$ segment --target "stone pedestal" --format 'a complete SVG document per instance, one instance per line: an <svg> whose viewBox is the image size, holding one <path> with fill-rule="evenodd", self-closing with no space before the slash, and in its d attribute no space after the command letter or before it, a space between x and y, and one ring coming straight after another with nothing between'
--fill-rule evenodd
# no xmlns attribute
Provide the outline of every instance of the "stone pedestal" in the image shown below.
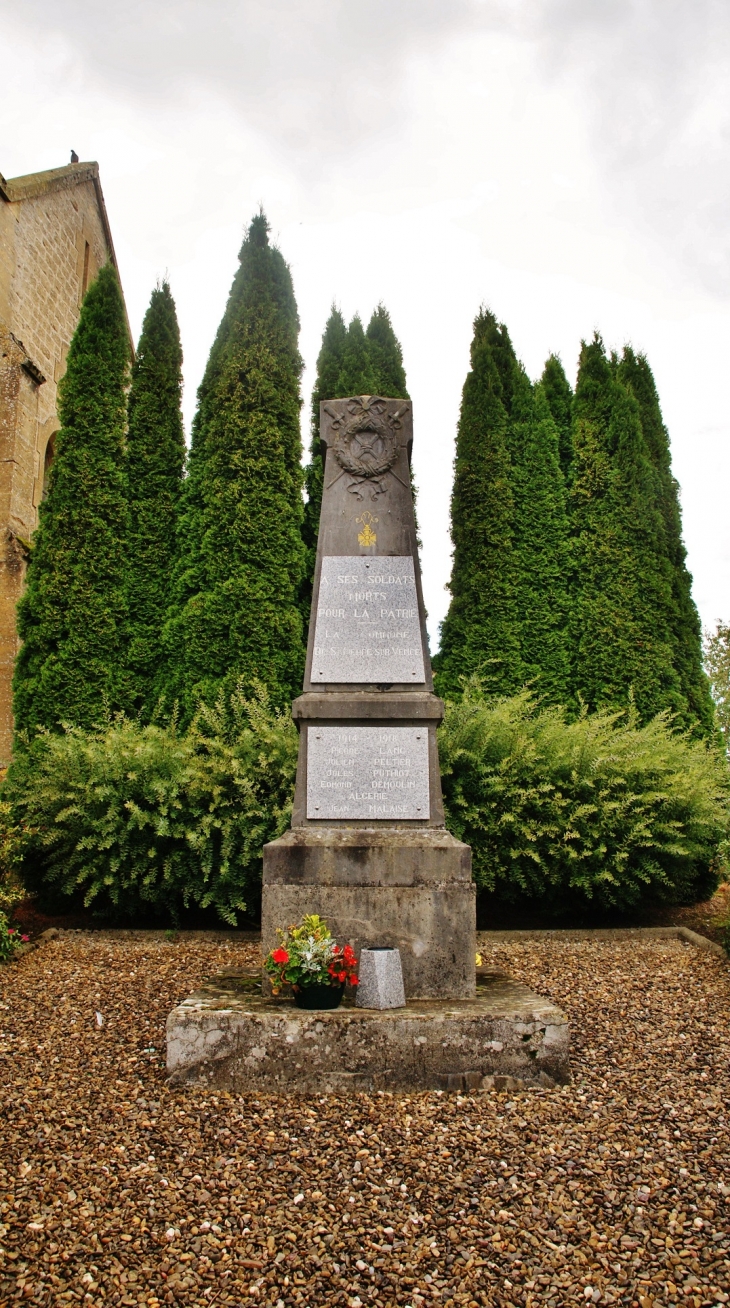
<svg viewBox="0 0 730 1308"><path fill-rule="evenodd" d="M359 955L361 947L388 946L400 949L407 1000L424 998L467 999L475 995L475 889L472 883L470 850L444 829L405 830L401 828L360 829L296 827L265 848L262 911L262 949L265 955L276 943L276 927L296 922L306 913L317 913L324 918L337 941L350 943Z"/></svg>
<svg viewBox="0 0 730 1308"><path fill-rule="evenodd" d="M548 1085L569 1080L569 1029L564 1013L553 1004L505 976L492 973L480 986L473 1000L409 1002L406 1008L376 1011L344 1006L334 1011L311 1012L297 1009L291 1001L265 999L251 991L251 978L222 977L208 984L171 1012L167 1025L167 1071L173 1082L211 1085L241 1093L322 1093L354 1091L470 1090L493 1084L492 1078L513 1077L529 1085Z"/></svg>

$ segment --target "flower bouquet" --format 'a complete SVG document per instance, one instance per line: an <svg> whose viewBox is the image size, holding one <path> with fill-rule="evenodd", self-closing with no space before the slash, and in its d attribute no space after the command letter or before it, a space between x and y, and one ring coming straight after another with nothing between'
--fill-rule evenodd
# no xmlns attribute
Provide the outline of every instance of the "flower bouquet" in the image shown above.
<svg viewBox="0 0 730 1308"><path fill-rule="evenodd" d="M332 1009L339 1006L346 985L357 986L356 957L350 945L341 946L336 944L323 920L316 913L304 917L299 925L290 927L286 933L279 929L280 946L270 951L264 962L264 968L271 979L273 995L278 995L283 987L292 986L296 1006L309 1009Z"/></svg>

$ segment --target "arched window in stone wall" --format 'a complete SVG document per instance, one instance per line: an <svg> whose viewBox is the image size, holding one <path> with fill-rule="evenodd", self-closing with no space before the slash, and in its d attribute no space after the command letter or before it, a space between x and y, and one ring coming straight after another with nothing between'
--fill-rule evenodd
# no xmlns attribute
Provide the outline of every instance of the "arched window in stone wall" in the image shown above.
<svg viewBox="0 0 730 1308"><path fill-rule="evenodd" d="M43 479L41 499L43 501L47 497L49 483L50 471L55 452L55 447L56 433L54 432L50 437L46 445L44 458Z"/></svg>

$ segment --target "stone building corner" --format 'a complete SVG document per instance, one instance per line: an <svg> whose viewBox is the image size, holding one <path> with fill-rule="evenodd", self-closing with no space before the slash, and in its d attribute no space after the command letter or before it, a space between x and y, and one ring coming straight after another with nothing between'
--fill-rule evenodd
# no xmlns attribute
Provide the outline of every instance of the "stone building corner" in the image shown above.
<svg viewBox="0 0 730 1308"><path fill-rule="evenodd" d="M85 292L105 262L116 259L96 162L79 163L7 180L0 173L0 766L9 762L13 735L12 708L12 673L18 645L15 610L24 582L27 557L54 452L54 437L59 425L57 414L57 386L65 370L66 356Z"/></svg>

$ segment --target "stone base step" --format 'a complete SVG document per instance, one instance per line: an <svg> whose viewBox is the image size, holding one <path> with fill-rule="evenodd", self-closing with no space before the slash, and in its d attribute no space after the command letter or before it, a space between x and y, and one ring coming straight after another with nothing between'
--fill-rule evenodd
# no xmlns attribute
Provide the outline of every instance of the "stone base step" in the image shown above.
<svg viewBox="0 0 730 1308"><path fill-rule="evenodd" d="M476 1000L410 1002L403 1009L365 1010L346 1003L335 1011L307 1011L296 1008L290 999L262 998L259 979L241 974L216 977L171 1012L167 1024L167 1069L172 1083L206 1084L239 1092L316 1094L355 1091L467 1090L495 1084L494 1077L511 1077L528 1084L548 1085L569 1080L569 1026L564 1013L551 1002L499 972L480 976Z"/></svg>

